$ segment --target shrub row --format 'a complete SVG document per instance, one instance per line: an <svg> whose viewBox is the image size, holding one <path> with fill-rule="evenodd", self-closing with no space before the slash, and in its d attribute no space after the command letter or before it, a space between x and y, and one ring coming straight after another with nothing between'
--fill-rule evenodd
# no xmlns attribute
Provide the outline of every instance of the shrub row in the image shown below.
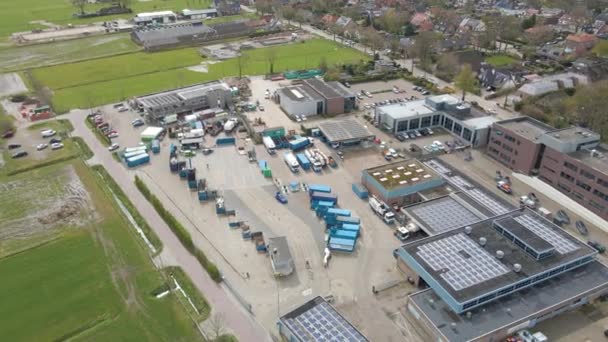
<svg viewBox="0 0 608 342"><path fill-rule="evenodd" d="M133 218L136 223L143 231L152 245L155 247L158 254L162 248L162 244L160 240L152 230L148 223L135 207L119 186L102 165L95 165L91 168L98 173L103 179L106 184L122 203Z"/></svg>
<svg viewBox="0 0 608 342"><path fill-rule="evenodd" d="M167 275L171 275L175 278L182 288L190 298L197 309L199 313L199 320L206 320L208 317L211 310L210 306L205 297L201 293L194 285L191 280L183 270L182 268L173 266L171 266L164 269L164 270Z"/></svg>
<svg viewBox="0 0 608 342"><path fill-rule="evenodd" d="M96 127L94 122L92 121L92 117L87 117L85 122L88 127L92 130L100 142L105 146L110 146L111 144L111 139L109 138L105 135Z"/></svg>
<svg viewBox="0 0 608 342"><path fill-rule="evenodd" d="M150 202L157 212L177 237L185 248L194 256L208 273L213 280L217 282L221 282L222 278L218 268L206 256L203 251L196 247L190 234L180 222L164 207L159 199L153 194L150 191L143 181L139 177L135 176L135 185L146 199Z"/></svg>
<svg viewBox="0 0 608 342"><path fill-rule="evenodd" d="M73 159L73 158L77 157L77 153L72 153L61 158L53 159L48 160L43 162L34 164L24 167L11 170L6 173L9 176L25 172L44 167L52 165Z"/></svg>
<svg viewBox="0 0 608 342"><path fill-rule="evenodd" d="M87 144L84 141L81 137L73 137L71 138L74 143L74 144L78 146L81 152L81 157L82 155L83 159L87 160L93 157L94 154Z"/></svg>

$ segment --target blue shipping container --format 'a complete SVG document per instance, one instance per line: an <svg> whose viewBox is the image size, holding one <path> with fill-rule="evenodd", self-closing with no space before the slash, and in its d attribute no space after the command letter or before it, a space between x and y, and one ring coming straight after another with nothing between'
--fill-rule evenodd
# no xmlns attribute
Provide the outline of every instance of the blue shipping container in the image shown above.
<svg viewBox="0 0 608 342"><path fill-rule="evenodd" d="M360 219L356 217L352 217L340 216L336 218L336 221L340 223L341 224L360 224Z"/></svg>
<svg viewBox="0 0 608 342"><path fill-rule="evenodd" d="M304 170L309 170L311 166L311 164L309 160L304 154L300 153L299 153L295 155L297 156L296 157L298 161L298 162Z"/></svg>
<svg viewBox="0 0 608 342"><path fill-rule="evenodd" d="M160 153L160 144L159 140L156 139L152 141L151 148L153 153L156 154Z"/></svg>
<svg viewBox="0 0 608 342"><path fill-rule="evenodd" d="M306 147L310 144L309 140L305 137L300 137L302 138L298 138L289 142L289 145L290 149L294 151L302 149Z"/></svg>
<svg viewBox="0 0 608 342"><path fill-rule="evenodd" d="M334 208L332 208L327 211L328 216L329 215L342 216L347 216L347 217L351 216L351 211L346 209Z"/></svg>
<svg viewBox="0 0 608 342"><path fill-rule="evenodd" d="M141 154L130 158L126 160L126 163L128 167L135 167L149 162L150 158L148 154Z"/></svg>
<svg viewBox="0 0 608 342"><path fill-rule="evenodd" d="M331 187L326 185L314 184L312 184L308 186L309 190L310 195L311 194L314 192L331 193Z"/></svg>
<svg viewBox="0 0 608 342"><path fill-rule="evenodd" d="M311 201L317 200L318 201L326 201L331 202L335 205L336 204L338 200L337 196L333 194L317 192L313 192L311 195Z"/></svg>
<svg viewBox="0 0 608 342"><path fill-rule="evenodd" d="M330 208L334 206L333 202L327 201L312 201L311 204L311 209L315 209L319 207L325 207Z"/></svg>
<svg viewBox="0 0 608 342"><path fill-rule="evenodd" d="M332 231L331 236L331 237L345 239L356 240L358 236L358 232L356 231L337 229L339 230Z"/></svg>
<svg viewBox="0 0 608 342"><path fill-rule="evenodd" d="M352 184L352 189L355 194L360 198L363 199L365 199L369 197L369 194L367 190L363 185L359 184Z"/></svg>
<svg viewBox="0 0 608 342"><path fill-rule="evenodd" d="M234 137L227 137L223 138L220 138L216 139L216 145L231 145L235 144L236 141Z"/></svg>
<svg viewBox="0 0 608 342"><path fill-rule="evenodd" d="M338 238L330 237L328 246L330 250L338 251L351 252L355 249L356 240Z"/></svg>

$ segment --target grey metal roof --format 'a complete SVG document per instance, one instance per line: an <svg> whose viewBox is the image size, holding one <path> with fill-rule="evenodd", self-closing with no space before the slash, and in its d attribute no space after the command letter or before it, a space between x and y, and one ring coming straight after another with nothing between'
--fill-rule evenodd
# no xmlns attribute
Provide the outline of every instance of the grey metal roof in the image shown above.
<svg viewBox="0 0 608 342"><path fill-rule="evenodd" d="M311 88L304 84L292 86L279 89L279 92L293 101L305 101L309 100L320 101L324 98ZM292 90L295 90L304 96L301 98L297 97Z"/></svg>
<svg viewBox="0 0 608 342"><path fill-rule="evenodd" d="M303 80L303 83L309 86L324 97L324 98L328 99L340 97L354 97L355 95L349 90L340 83L335 81L331 82L326 82L322 80L314 78L310 78L312 79Z"/></svg>
<svg viewBox="0 0 608 342"><path fill-rule="evenodd" d="M349 119L326 121L319 124L319 129L329 142L341 142L367 139L374 136L370 131L359 122L357 120L348 118Z"/></svg>
<svg viewBox="0 0 608 342"><path fill-rule="evenodd" d="M228 86L224 83L219 81L212 81L204 83L163 92L156 93L138 97L136 100L142 105L149 108L152 107L166 106L178 104L182 101L190 98L203 96L210 91L217 89L225 91L229 90Z"/></svg>
<svg viewBox="0 0 608 342"><path fill-rule="evenodd" d="M293 272L293 260L289 249L288 244L286 237L273 237L269 239L269 249L271 258L275 272L285 275L287 275Z"/></svg>
<svg viewBox="0 0 608 342"><path fill-rule="evenodd" d="M195 37L201 35L209 35L216 34L216 30L208 26L204 25L187 23L188 24L179 24L137 29L132 33L136 39L146 45L157 44L166 44L177 43L186 38Z"/></svg>
<svg viewBox="0 0 608 342"><path fill-rule="evenodd" d="M410 206L405 208L405 212L417 221L425 232L430 235L435 235L439 233L471 224L486 218L478 213L484 208L476 208L477 213L467 207L471 206L467 203L461 203L457 198L448 195ZM475 207L480 207L477 203Z"/></svg>
<svg viewBox="0 0 608 342"><path fill-rule="evenodd" d="M600 290L608 286L608 268L596 261L576 269L520 292L501 298L482 307L472 310L470 318L463 315L455 314L443 300L431 289L424 290L410 295L410 299L417 313L424 315L448 341L468 341L476 339L504 327L512 327L536 317L542 312L551 307L555 310L571 303L577 298L589 293Z"/></svg>

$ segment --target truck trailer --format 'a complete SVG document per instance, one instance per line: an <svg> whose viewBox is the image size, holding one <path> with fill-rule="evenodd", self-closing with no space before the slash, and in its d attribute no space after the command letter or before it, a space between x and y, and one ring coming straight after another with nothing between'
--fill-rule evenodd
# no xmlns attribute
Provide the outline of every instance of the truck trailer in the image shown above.
<svg viewBox="0 0 608 342"><path fill-rule="evenodd" d="M369 198L369 204L373 211L387 224L393 224L395 220L395 215L386 204L381 201L374 196Z"/></svg>
<svg viewBox="0 0 608 342"><path fill-rule="evenodd" d="M266 149L269 154L275 154L276 152L276 146L273 140L270 136L264 136L263 139L263 143Z"/></svg>
<svg viewBox="0 0 608 342"><path fill-rule="evenodd" d="M299 153L295 155L300 165L304 170L308 170L311 168L311 164L307 157L303 153Z"/></svg>
<svg viewBox="0 0 608 342"><path fill-rule="evenodd" d="M292 172L294 173L298 173L299 171L299 164L296 158L292 152L286 152L284 155L284 160L287 165Z"/></svg>
<svg viewBox="0 0 608 342"><path fill-rule="evenodd" d="M150 159L149 155L146 153L144 154L140 154L132 157L128 159L126 159L126 162L127 166L131 168L134 167L148 163L149 163Z"/></svg>

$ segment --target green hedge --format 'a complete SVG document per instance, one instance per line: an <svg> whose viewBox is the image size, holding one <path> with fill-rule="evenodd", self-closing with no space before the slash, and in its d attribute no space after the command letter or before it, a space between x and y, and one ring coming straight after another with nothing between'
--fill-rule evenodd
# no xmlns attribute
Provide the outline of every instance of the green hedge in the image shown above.
<svg viewBox="0 0 608 342"><path fill-rule="evenodd" d="M92 158L94 154L87 144L84 141L81 137L72 137L71 139L73 140L74 144L78 146L81 152L81 156L86 160Z"/></svg>
<svg viewBox="0 0 608 342"><path fill-rule="evenodd" d="M206 256L203 251L196 247L190 234L180 222L166 209L164 207L159 199L153 194L150 191L143 181L139 177L135 176L135 182L136 186L145 198L150 202L157 212L177 237L183 245L199 262L208 273L213 280L217 282L221 282L222 278L219 270L216 265L211 262Z"/></svg>
<svg viewBox="0 0 608 342"><path fill-rule="evenodd" d="M162 243L160 240L152 230L148 223L135 207L119 186L102 165L95 165L91 168L97 172L112 191L119 199L133 218L136 223L143 231L152 245L156 248L158 254L162 248Z"/></svg>
<svg viewBox="0 0 608 342"><path fill-rule="evenodd" d="M87 117L85 120L86 125L93 131L99 141L105 146L110 146L111 144L111 139L109 138L105 135L98 129L97 129L95 125L92 121L92 117Z"/></svg>
<svg viewBox="0 0 608 342"><path fill-rule="evenodd" d="M17 168L7 172L6 175L10 176L21 173L48 166L70 160L76 157L77 157L77 153L73 153L61 158L47 160L47 161L20 168Z"/></svg>
<svg viewBox="0 0 608 342"><path fill-rule="evenodd" d="M206 320L209 316L211 309L209 304L206 299L201 293L194 285L191 280L187 275L182 268L173 266L171 266L163 269L167 275L171 275L175 278L182 288L190 298L197 309L199 314L198 317L201 321ZM189 303L187 306L190 307ZM173 284L170 285L173 287Z"/></svg>

